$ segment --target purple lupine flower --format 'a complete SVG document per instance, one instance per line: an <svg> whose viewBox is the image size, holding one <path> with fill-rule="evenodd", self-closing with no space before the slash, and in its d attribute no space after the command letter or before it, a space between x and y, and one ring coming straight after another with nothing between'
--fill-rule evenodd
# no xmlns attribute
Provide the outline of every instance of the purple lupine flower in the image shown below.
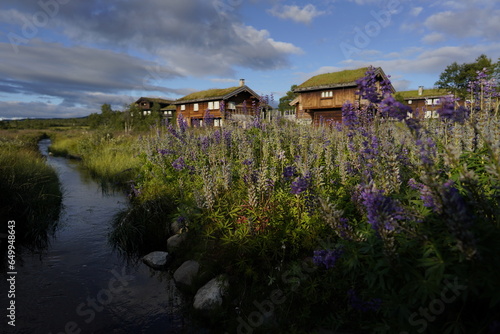
<svg viewBox="0 0 500 334"><path fill-rule="evenodd" d="M294 166L285 166L283 172L283 176L285 180L289 180L295 175L296 171L296 167Z"/></svg>
<svg viewBox="0 0 500 334"><path fill-rule="evenodd" d="M379 190L374 187L367 187L361 191L360 198L362 203L366 209L368 222L376 232L380 233L382 230L389 231L394 230L398 222L408 220L409 218L400 203L388 196L386 196L383 190Z"/></svg>
<svg viewBox="0 0 500 334"><path fill-rule="evenodd" d="M213 134L213 138L215 143L218 144L220 143L222 138L222 134L220 129L217 129Z"/></svg>
<svg viewBox="0 0 500 334"><path fill-rule="evenodd" d="M204 114L203 118L204 126L207 127L212 127L214 124L214 118L212 114L211 114L209 109L207 109Z"/></svg>
<svg viewBox="0 0 500 334"><path fill-rule="evenodd" d="M158 154L162 155L162 156L166 155L175 154L176 152L172 150L164 149L157 149Z"/></svg>
<svg viewBox="0 0 500 334"><path fill-rule="evenodd" d="M291 185L291 189L290 193L296 195L298 195L308 190L311 185L310 179L310 175L308 174L305 176L300 176L296 178L294 182L293 181Z"/></svg>
<svg viewBox="0 0 500 334"><path fill-rule="evenodd" d="M313 263L316 265L321 267L325 267L327 269L333 268L338 260L342 255L344 251L340 248L339 248L331 250L332 249L314 250Z"/></svg>
<svg viewBox="0 0 500 334"><path fill-rule="evenodd" d="M251 159L246 159L241 163L244 165L249 166L253 164L253 160Z"/></svg>
<svg viewBox="0 0 500 334"><path fill-rule="evenodd" d="M225 144L227 148L231 148L232 144L232 131L228 130L225 130L223 134Z"/></svg>
<svg viewBox="0 0 500 334"><path fill-rule="evenodd" d="M347 292L348 296L348 301L351 307L356 310L364 312L373 311L375 312L379 310L381 306L382 302L382 300L378 298L374 298L368 301L363 300L359 297L354 289L351 289Z"/></svg>
<svg viewBox="0 0 500 334"><path fill-rule="evenodd" d="M380 103L380 111L382 115L397 119L401 121L407 118L409 113L413 112L410 106L405 105L398 101L391 95L388 93Z"/></svg>
<svg viewBox="0 0 500 334"><path fill-rule="evenodd" d="M434 157L435 159L437 153L436 150L436 145L434 141L430 138L427 138L427 140L419 139L416 142L416 146L420 148L420 158L423 164L428 165L432 165L434 162Z"/></svg>
<svg viewBox="0 0 500 334"><path fill-rule="evenodd" d="M342 107L342 123L349 128L353 130L354 129L359 126L360 122L359 123L359 118L354 107L351 103L347 102Z"/></svg>
<svg viewBox="0 0 500 334"><path fill-rule="evenodd" d="M181 112L178 117L178 123L180 132L182 133L186 132L188 126L187 121L182 114Z"/></svg>
<svg viewBox="0 0 500 334"><path fill-rule="evenodd" d="M432 190L427 186L423 184L416 182L413 178L408 181L408 183L411 188L420 192L420 198L423 202L423 205L428 208L437 213L440 213L442 209L442 206L440 202L436 197Z"/></svg>
<svg viewBox="0 0 500 334"><path fill-rule="evenodd" d="M203 152L207 152L210 145L210 138L206 136L203 136L201 139L201 148Z"/></svg>
<svg viewBox="0 0 500 334"><path fill-rule="evenodd" d="M374 104L377 104L381 102L382 98L381 94L378 92L376 84L377 80L377 75L374 67L370 66L366 72L364 77L356 81L357 85L358 85L359 89L358 95L360 95L362 99L365 99Z"/></svg>
<svg viewBox="0 0 500 334"><path fill-rule="evenodd" d="M182 156L172 162L172 166L177 170L182 170L186 168L188 168L187 167L185 163L184 159Z"/></svg>

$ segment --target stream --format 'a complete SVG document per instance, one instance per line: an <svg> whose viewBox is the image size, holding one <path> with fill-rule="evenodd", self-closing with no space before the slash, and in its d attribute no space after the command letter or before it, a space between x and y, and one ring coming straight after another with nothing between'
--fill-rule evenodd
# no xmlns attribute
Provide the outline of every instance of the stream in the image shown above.
<svg viewBox="0 0 500 334"><path fill-rule="evenodd" d="M182 297L176 289L169 273L153 270L141 262L127 260L126 256L114 250L108 239L113 215L127 206L127 199L122 193L104 194L98 184L88 176L78 163L67 159L48 155L49 139L39 142L40 151L47 157L47 163L56 169L63 188L63 207L55 235L46 251L35 254L24 252L16 255L15 305L16 311L15 327L7 325L4 293L8 290L7 274L3 272L0 284L2 296L2 316L1 333L40 333L49 334L72 333L192 333L181 314Z"/></svg>

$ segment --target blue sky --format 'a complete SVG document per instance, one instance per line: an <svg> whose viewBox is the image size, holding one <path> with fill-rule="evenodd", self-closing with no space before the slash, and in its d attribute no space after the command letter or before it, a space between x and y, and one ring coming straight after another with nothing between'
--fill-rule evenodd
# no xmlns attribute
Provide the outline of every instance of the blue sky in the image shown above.
<svg viewBox="0 0 500 334"><path fill-rule="evenodd" d="M264 0L185 0L179 1L157 0L2 0L0 7L0 118L45 117L77 117L100 111L101 104L108 103L119 110L142 96L160 97L175 99L198 90L236 86L240 78L246 79L247 85L260 94L273 94L276 101L294 84L298 84L317 74L371 65L380 66L391 78L397 90L416 89L420 84L431 89L442 71L453 62L472 62L483 53L496 62L500 56L500 3L496 0L342 0L294 1Z"/></svg>

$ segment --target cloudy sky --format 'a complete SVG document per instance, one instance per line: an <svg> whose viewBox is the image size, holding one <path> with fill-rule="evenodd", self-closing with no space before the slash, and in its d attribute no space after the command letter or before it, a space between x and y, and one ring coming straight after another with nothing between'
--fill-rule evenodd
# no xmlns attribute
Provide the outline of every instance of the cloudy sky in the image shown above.
<svg viewBox="0 0 500 334"><path fill-rule="evenodd" d="M260 94L273 94L276 101L294 84L299 84L313 75L369 65L380 66L390 75L397 90L415 89L419 86L432 87L445 67L453 62L471 62L484 53L495 61L500 57L500 4L497 0L319 0L313 1L244 0L1 0L0 8L0 118L33 117L77 117L100 111L101 104L108 103L118 110L142 96L178 98L194 91L235 86L240 78L245 78L247 85Z"/></svg>

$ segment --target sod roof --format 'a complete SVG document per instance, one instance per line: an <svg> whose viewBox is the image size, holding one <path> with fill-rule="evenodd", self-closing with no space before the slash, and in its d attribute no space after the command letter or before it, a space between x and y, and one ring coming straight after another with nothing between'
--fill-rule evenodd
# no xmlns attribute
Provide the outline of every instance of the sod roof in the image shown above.
<svg viewBox="0 0 500 334"><path fill-rule="evenodd" d="M414 99L432 97L441 97L450 94L449 90L443 89L424 89L422 95L418 95L418 90L405 91L397 92L397 94L401 96L405 99Z"/></svg>
<svg viewBox="0 0 500 334"><path fill-rule="evenodd" d="M231 88L219 89L211 89L197 92L190 94L178 99L176 102L185 101L206 100L218 98L222 98L227 95L243 87L229 87Z"/></svg>
<svg viewBox="0 0 500 334"><path fill-rule="evenodd" d="M321 74L316 76L312 77L297 87L296 91L304 90L308 90L318 88L332 88L336 86L340 86L355 85L357 80L364 77L368 67L361 68L352 70L345 70L337 72Z"/></svg>
<svg viewBox="0 0 500 334"><path fill-rule="evenodd" d="M174 101L172 100L168 100L160 98L140 97L136 102L137 103L142 100L146 100L155 103L155 102L157 103L166 104L170 104Z"/></svg>

